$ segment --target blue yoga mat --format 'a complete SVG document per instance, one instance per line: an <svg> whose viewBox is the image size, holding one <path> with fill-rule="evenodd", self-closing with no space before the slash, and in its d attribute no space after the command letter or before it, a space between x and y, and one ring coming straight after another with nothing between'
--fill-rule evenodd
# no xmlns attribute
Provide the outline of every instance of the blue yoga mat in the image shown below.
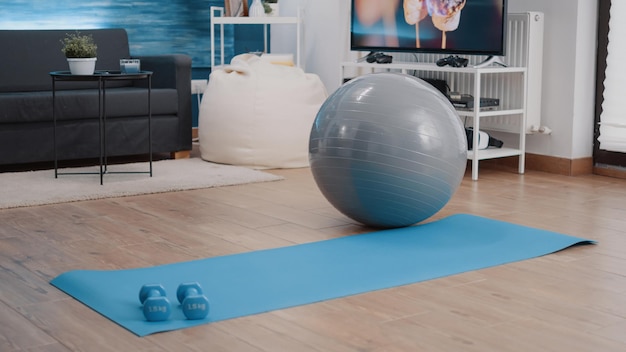
<svg viewBox="0 0 626 352"><path fill-rule="evenodd" d="M62 274L51 281L53 285L125 328L140 336L249 315L402 285L418 282L549 254L580 243L594 243L589 240L470 215L458 214L437 221L411 227L380 231L311 243L145 268L110 271L77 270ZM168 292L169 299L175 306L169 320L162 322L146 322L138 298L139 288L146 283L162 283ZM180 282L199 281L210 301L210 313L204 320L186 320L181 310L176 304L176 289Z"/></svg>

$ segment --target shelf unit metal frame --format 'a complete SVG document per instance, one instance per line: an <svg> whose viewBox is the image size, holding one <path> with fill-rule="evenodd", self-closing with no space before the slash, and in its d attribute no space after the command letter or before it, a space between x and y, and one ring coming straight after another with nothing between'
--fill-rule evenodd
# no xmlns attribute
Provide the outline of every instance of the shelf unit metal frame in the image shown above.
<svg viewBox="0 0 626 352"><path fill-rule="evenodd" d="M293 17L281 16L271 17L273 16L253 17L234 17L224 16L224 8L212 6L210 9L210 15L211 29L210 33L211 43L211 68L216 67L215 62L215 26L219 26L220 30L220 65L224 65L223 61L225 56L224 49L224 25L230 24L239 25L250 25L259 24L263 25L264 31L263 35L264 39L264 52L269 53L269 26L273 24L292 24L296 25L296 66L302 68L301 64L302 18L301 12L299 9L297 16Z"/></svg>

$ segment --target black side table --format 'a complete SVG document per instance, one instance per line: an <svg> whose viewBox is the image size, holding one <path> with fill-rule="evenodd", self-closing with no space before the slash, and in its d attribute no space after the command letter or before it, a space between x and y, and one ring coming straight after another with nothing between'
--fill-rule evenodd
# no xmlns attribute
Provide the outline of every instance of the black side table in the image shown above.
<svg viewBox="0 0 626 352"><path fill-rule="evenodd" d="M149 174L152 178L152 140L151 121L152 117L151 100L151 79L153 72L149 71L141 71L134 73L123 73L120 71L97 71L92 75L74 75L67 71L54 71L49 73L52 78L52 91L53 129L54 159L55 179L59 175L100 174L100 184L103 185L103 175L109 173L113 174L132 173L144 173ZM149 155L149 171L136 171L114 172L107 170L106 139L106 82L120 80L141 80L143 79L148 81L148 133ZM100 156L99 154L100 173L92 172L68 172L64 173L58 172L57 139L57 119L55 103L56 99L56 81L80 82L91 81L98 83L98 99Z"/></svg>

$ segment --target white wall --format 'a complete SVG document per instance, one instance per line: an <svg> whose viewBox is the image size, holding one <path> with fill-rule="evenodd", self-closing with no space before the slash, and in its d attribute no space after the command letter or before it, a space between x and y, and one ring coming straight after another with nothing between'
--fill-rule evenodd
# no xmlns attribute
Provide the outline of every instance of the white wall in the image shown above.
<svg viewBox="0 0 626 352"><path fill-rule="evenodd" d="M544 53L542 99L542 124L552 129L552 135L528 135L527 140L527 152L532 153L574 159L592 156L595 85L595 52L596 44L597 0L509 0L509 12L538 11L545 13ZM339 65L348 48L349 8L350 0L281 0L281 13L294 16L298 6L304 9L305 31L305 71L318 74L331 93L340 85L340 70ZM272 51L293 50L294 44L290 44L290 39L284 37L285 31L272 31Z"/></svg>
<svg viewBox="0 0 626 352"><path fill-rule="evenodd" d="M296 16L299 8L304 21L303 27L303 59L305 71L318 74L330 93L339 87L340 77L340 68L339 64L348 51L349 43L348 37L350 0L280 0L280 14L288 16ZM273 26L271 33L272 42L271 51L275 53L286 52L295 52L294 33L288 30L283 30L282 26Z"/></svg>
<svg viewBox="0 0 626 352"><path fill-rule="evenodd" d="M595 92L595 63L597 20L597 0L509 0L509 12L537 11L544 12L545 16L543 82L542 105L542 123L552 129L552 135L532 135L527 137L527 152L573 159L592 156L593 144L593 131Z"/></svg>
<svg viewBox="0 0 626 352"><path fill-rule="evenodd" d="M572 134L572 158L591 157L593 153L594 136L593 136L595 112L596 59L598 15L598 0L579 0L578 17L576 54L577 58L577 62L575 74L576 80L574 84L576 88L574 94L574 110L579 113L574 115L574 122Z"/></svg>

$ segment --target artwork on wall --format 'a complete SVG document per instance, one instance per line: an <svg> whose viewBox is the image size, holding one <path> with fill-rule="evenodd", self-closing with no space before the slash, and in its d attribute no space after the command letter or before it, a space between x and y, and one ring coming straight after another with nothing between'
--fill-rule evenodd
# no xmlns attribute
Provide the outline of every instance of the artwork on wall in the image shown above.
<svg viewBox="0 0 626 352"><path fill-rule="evenodd" d="M224 6L225 10L224 12L225 16L233 17L237 17L248 16L248 4L247 0L224 0Z"/></svg>
<svg viewBox="0 0 626 352"><path fill-rule="evenodd" d="M225 0L157 0L152 1L118 0L101 1L97 0L70 1L60 0L3 0L0 10L0 29L64 29L125 28L129 36L131 55L147 55L179 53L186 54L192 57L192 66L197 67L210 67L210 22L210 6L225 6ZM232 28L225 28L225 56L232 56L234 51ZM226 0L232 3L247 4L246 0Z"/></svg>

